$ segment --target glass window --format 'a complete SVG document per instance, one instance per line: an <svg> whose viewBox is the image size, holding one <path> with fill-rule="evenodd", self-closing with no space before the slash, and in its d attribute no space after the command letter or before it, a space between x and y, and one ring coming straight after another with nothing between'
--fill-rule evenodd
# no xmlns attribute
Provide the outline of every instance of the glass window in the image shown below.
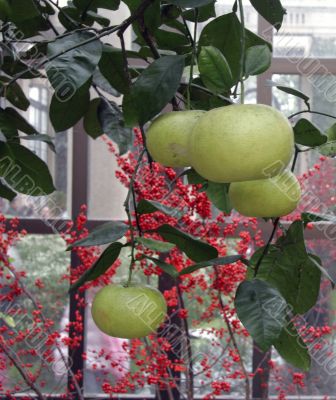
<svg viewBox="0 0 336 400"><path fill-rule="evenodd" d="M25 141L22 143L31 150L47 164L53 177L54 183L57 190L51 195L38 198L24 195L18 195L10 204L7 200L0 199L0 204L2 207L2 212L9 216L16 216L33 218L52 219L64 219L69 217L70 203L69 191L68 188L71 183L70 176L71 170L69 162L71 149L68 132L60 132L55 135L49 121L49 115L48 104L49 100L48 89L41 85L37 86L33 86L28 89L31 105L28 110L28 120L36 129L39 133L46 134L53 137L56 150L55 152L51 151L47 144L40 141Z"/></svg>
<svg viewBox="0 0 336 400"><path fill-rule="evenodd" d="M123 202L126 196L126 189L116 177L117 163L115 155L110 151L105 137L94 140L89 139L89 187L88 210L89 219L126 219L124 211Z"/></svg>
<svg viewBox="0 0 336 400"><path fill-rule="evenodd" d="M62 360L60 352L66 357L66 347L61 344L56 346L52 339L55 332L61 328L63 315L67 302L68 280L63 277L68 274L70 262L69 254L65 250L65 242L57 235L28 235L18 240L9 252L10 260L12 266L1 279L1 312L10 328L7 335L1 335L4 340L4 345L11 354L15 362L25 369L26 373L36 376L36 385L43 392L48 394L65 392L67 379L67 369ZM6 362L5 368L0 371L0 381L3 385L1 392L7 391L11 393L25 392L29 389L13 364ZM1 319L1 327L4 328L4 323ZM16 290L14 288L21 288L21 292Z"/></svg>
<svg viewBox="0 0 336 400"><path fill-rule="evenodd" d="M335 34L336 3L331 0L309 0L303 3L299 0L283 0L282 3L287 11L287 15L285 16L283 25L279 32L274 32L274 56L290 58L295 57L336 57Z"/></svg>
<svg viewBox="0 0 336 400"><path fill-rule="evenodd" d="M322 278L320 297L317 305L304 316L300 316L297 320L297 326L307 341L307 345L312 355L312 366L310 371L306 373L296 370L285 363L274 351L273 358L275 364L272 369L271 382L271 395L278 395L282 392L289 396L305 396L312 398L315 396L322 396L318 398L328 398L336 392L335 379L333 379L335 372L335 355L334 351L335 347L335 335L331 327L335 322L335 294L331 287L330 283L326 278ZM331 240L320 240L308 241L308 248L321 257L324 267L335 279L335 246Z"/></svg>

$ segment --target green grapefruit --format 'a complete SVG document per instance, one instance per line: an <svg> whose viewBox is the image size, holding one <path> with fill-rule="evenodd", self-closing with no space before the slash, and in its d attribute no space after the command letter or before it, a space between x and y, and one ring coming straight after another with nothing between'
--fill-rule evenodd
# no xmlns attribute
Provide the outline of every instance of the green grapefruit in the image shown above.
<svg viewBox="0 0 336 400"><path fill-rule="evenodd" d="M165 166L178 168L190 166L190 163L188 155L188 143L191 130L198 120L206 112L198 110L192 110L190 111L175 111L163 114L154 120L148 129L146 137L147 145L148 150L154 160Z"/></svg>
<svg viewBox="0 0 336 400"><path fill-rule="evenodd" d="M143 337L155 332L164 320L167 312L167 307L166 302L162 294L156 289L148 286L138 285L131 285L127 287L120 285L112 284L104 287L97 293L93 301L91 310L93 319L98 328L103 332L113 337L125 338L130 339Z"/></svg>
<svg viewBox="0 0 336 400"><path fill-rule="evenodd" d="M211 110L199 118L192 131L189 142L189 155L192 167L203 177L214 182L225 183L254 180L276 175L285 169L292 157L294 148L294 135L293 130L289 122L280 112L269 106L263 105L232 105Z"/></svg>
<svg viewBox="0 0 336 400"><path fill-rule="evenodd" d="M286 215L295 210L301 198L301 191L299 182L293 173L289 171L285 171L271 178L259 180L231 183L229 190L229 195L232 206L242 215L250 217L278 217Z"/></svg>

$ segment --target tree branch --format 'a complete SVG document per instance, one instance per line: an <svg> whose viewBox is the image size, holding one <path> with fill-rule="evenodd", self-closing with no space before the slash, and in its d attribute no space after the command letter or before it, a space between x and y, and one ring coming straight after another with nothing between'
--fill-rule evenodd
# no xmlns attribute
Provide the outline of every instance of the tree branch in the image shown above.
<svg viewBox="0 0 336 400"><path fill-rule="evenodd" d="M13 364L18 371L21 376L29 387L36 393L38 399L41 400L45 400L45 398L40 390L30 378L24 369L11 353L11 350L7 348L7 347L3 342L1 339L0 343L0 347L1 349L7 357Z"/></svg>
<svg viewBox="0 0 336 400"><path fill-rule="evenodd" d="M116 32L124 32L134 21L138 20L146 9L154 0L143 0L142 2L132 15L125 20L119 25L112 27L103 28L102 30L98 31L95 36L82 42L75 45L53 56L48 59L44 60L33 67L30 67L22 71L16 75L10 80L6 86L7 87L14 83L28 72L33 68L38 70L47 64L60 56L83 46L91 43L97 40Z"/></svg>

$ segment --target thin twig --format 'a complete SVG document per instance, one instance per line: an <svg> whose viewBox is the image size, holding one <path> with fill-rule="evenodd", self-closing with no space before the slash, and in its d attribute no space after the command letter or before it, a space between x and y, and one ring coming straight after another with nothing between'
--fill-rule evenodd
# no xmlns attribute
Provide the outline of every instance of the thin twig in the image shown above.
<svg viewBox="0 0 336 400"><path fill-rule="evenodd" d="M131 284L133 268L135 263L135 237L133 224L130 209L130 199L132 195L132 190L136 177L138 170L140 167L144 153L146 152L144 148L139 155L137 162L130 180L128 192L126 198L124 202L124 207L128 220L129 227L130 231L131 241L131 259L129 269L129 274L128 279L125 285L126 288Z"/></svg>
<svg viewBox="0 0 336 400"><path fill-rule="evenodd" d="M192 48L194 45L194 40L191 33L188 25L186 20L184 16L182 15L183 24L184 24L187 34L188 38L190 42ZM181 8L180 9L181 11Z"/></svg>
<svg viewBox="0 0 336 400"><path fill-rule="evenodd" d="M68 48L58 53L47 59L42 61L33 67L35 69L39 69L43 67L50 62L54 60L60 56L83 46L91 43L101 38L109 35L116 32L120 31L124 32L129 26L141 16L146 9L154 0L143 0L143 1L131 16L125 20L119 25L113 27L109 27L101 29L95 36L75 45ZM8 82L7 87L14 83L32 69L31 66L17 74Z"/></svg>
<svg viewBox="0 0 336 400"><path fill-rule="evenodd" d="M140 130L143 143L143 145L146 151L146 155L148 160L148 162L150 166L151 167L153 160L147 148L147 143L145 131L143 125L140 125L139 128Z"/></svg>
<svg viewBox="0 0 336 400"><path fill-rule="evenodd" d="M11 351L4 345L2 341L0 341L0 346L2 350L4 353L13 364L20 374L21 376L29 387L36 393L38 399L42 400L46 400L42 393L39 389L29 377L24 369L11 354Z"/></svg>
<svg viewBox="0 0 336 400"><path fill-rule="evenodd" d="M326 113L316 111L308 110L303 110L290 115L286 118L291 119L298 115L306 113L314 114L323 116L328 117L335 119L336 119L336 116L331 115Z"/></svg>
<svg viewBox="0 0 336 400"><path fill-rule="evenodd" d="M262 253L258 260L254 269L254 277L256 277L258 273L260 266L264 258L268 253L270 247L276 232L280 221L280 219L279 217L275 219L273 223L273 228L270 236L265 247L264 248Z"/></svg>
<svg viewBox="0 0 336 400"><path fill-rule="evenodd" d="M187 318L182 318L182 321L185 334L187 351L187 367L186 376L187 398L189 400L193 400L194 396L194 378L193 363L192 354L191 341L188 322ZM185 307L183 296L181 289L178 282L176 282L176 285L178 296L179 305L180 309L184 309Z"/></svg>
<svg viewBox="0 0 336 400"><path fill-rule="evenodd" d="M55 346L62 360L62 361L67 368L68 373L70 376L72 380L76 390L78 396L80 400L84 400L81 389L76 378L67 361L58 343L56 342ZM7 267L20 285L23 292L29 299L37 311L39 308L39 306L33 296L22 282L15 270L13 268L9 268ZM44 316L42 312L40 314L40 318L46 327L48 334L52 334L51 330L46 322L46 318Z"/></svg>
<svg viewBox="0 0 336 400"><path fill-rule="evenodd" d="M229 98L224 96L216 93L211 92L210 90L200 85L193 83L192 82L191 87L195 87L194 88L202 91L211 95L213 95L220 99L229 103L231 104L234 102ZM188 86L187 84L183 83L182 82L181 86Z"/></svg>
<svg viewBox="0 0 336 400"><path fill-rule="evenodd" d="M129 88L130 88L132 83L127 57L127 55L124 37L124 32L125 31L121 30L118 32L118 36L120 40L122 53L123 59L123 68L125 76L127 80L128 89Z"/></svg>
<svg viewBox="0 0 336 400"><path fill-rule="evenodd" d="M136 220L136 224L139 236L141 237L143 233L142 230L140 223L139 217L137 209L136 197L134 187L134 185L133 184L132 191L132 198L134 211Z"/></svg>

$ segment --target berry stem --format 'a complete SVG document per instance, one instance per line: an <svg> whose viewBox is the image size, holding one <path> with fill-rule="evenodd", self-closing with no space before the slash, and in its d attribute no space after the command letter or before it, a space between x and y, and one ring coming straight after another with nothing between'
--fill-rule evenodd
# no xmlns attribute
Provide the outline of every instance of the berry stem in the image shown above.
<svg viewBox="0 0 336 400"><path fill-rule="evenodd" d="M126 288L131 284L133 269L135 262L135 230L133 224L130 208L130 202L132 195L133 197L135 212L136 214L136 202L134 190L134 185L137 173L141 164L143 157L145 153L146 149L144 148L140 153L137 162L130 180L128 191L124 204L125 211L128 219L128 223L130 231L131 253L131 259L129 267L129 272L128 279L125 285Z"/></svg>

